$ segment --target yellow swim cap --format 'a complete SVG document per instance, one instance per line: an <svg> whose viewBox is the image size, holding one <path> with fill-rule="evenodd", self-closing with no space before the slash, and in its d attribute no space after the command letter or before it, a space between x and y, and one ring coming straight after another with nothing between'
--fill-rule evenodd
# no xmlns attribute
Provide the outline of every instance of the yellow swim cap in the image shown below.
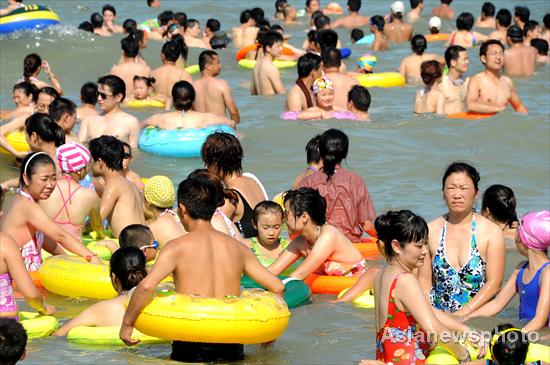
<svg viewBox="0 0 550 365"><path fill-rule="evenodd" d="M164 176L154 176L149 179L145 185L144 190L144 196L147 202L156 207L161 208L172 208L174 204L175 198L175 191L172 182L168 177Z"/></svg>

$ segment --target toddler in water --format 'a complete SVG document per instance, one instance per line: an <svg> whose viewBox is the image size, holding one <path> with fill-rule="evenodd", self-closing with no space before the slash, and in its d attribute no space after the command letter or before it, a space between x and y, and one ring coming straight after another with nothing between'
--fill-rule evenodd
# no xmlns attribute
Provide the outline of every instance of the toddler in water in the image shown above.
<svg viewBox="0 0 550 365"><path fill-rule="evenodd" d="M505 285L499 293L497 297L466 317L466 319L479 316L493 316L502 310L510 302L517 292L520 296L519 319L527 322L521 331L528 332L535 331L550 325L550 261L548 255L548 248L550 244L550 211L541 211L525 215L517 230L516 245L519 253L525 256L529 259L520 263L516 268Z"/></svg>
<svg viewBox="0 0 550 365"><path fill-rule="evenodd" d="M270 266L288 246L288 240L279 237L282 227L284 214L280 205L272 201L266 201L259 202L254 209L252 224L258 232L258 237L251 237L247 243L263 266Z"/></svg>
<svg viewBox="0 0 550 365"><path fill-rule="evenodd" d="M135 100L139 101L146 100L156 100L162 102L166 102L167 98L163 95L153 93L153 85L157 80L153 77L147 77L135 75L133 80L134 88L134 94L126 97L126 101L131 101Z"/></svg>

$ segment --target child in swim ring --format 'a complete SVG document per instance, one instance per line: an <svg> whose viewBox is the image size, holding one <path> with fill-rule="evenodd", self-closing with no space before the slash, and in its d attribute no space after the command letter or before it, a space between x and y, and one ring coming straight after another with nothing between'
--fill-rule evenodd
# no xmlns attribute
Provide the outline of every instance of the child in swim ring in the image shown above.
<svg viewBox="0 0 550 365"><path fill-rule="evenodd" d="M325 76L322 76L315 80L313 84L312 89L316 99L317 106L314 106L298 113L296 119L301 120L329 119L338 117L338 113L347 112L347 110L343 108L334 105L334 89L332 81ZM348 113L351 115L346 119L353 119L353 113Z"/></svg>
<svg viewBox="0 0 550 365"><path fill-rule="evenodd" d="M165 103L167 98L163 95L153 93L153 85L157 80L153 77L147 77L135 75L133 80L134 88L134 94L126 97L126 102L131 101L137 101L154 100L159 101Z"/></svg>
<svg viewBox="0 0 550 365"><path fill-rule="evenodd" d="M503 310L517 292L520 296L519 319L527 322L521 331L528 332L535 331L550 325L550 261L547 251L550 244L550 211L541 211L528 214L523 217L522 222L517 229L516 244L519 253L525 256L529 259L520 263L516 268L503 288L495 298L467 316L465 320L473 317L484 316L493 316Z"/></svg>

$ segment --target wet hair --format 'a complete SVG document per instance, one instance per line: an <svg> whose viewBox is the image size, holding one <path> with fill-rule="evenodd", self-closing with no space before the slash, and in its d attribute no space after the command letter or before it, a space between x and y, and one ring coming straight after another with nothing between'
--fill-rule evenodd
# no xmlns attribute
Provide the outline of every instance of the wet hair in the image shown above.
<svg viewBox="0 0 550 365"><path fill-rule="evenodd" d="M318 31L314 30L310 30L307 34L307 38L309 43L313 43L318 45Z"/></svg>
<svg viewBox="0 0 550 365"><path fill-rule="evenodd" d="M385 21L383 17L379 15L373 15L370 20L370 24L380 31L383 31L385 25Z"/></svg>
<svg viewBox="0 0 550 365"><path fill-rule="evenodd" d="M163 44L161 51L167 61L172 62L176 62L181 53L181 49L178 43L174 41L168 41Z"/></svg>
<svg viewBox="0 0 550 365"><path fill-rule="evenodd" d="M446 4L449 5L451 4L453 0L440 0L441 5L442 4Z"/></svg>
<svg viewBox="0 0 550 365"><path fill-rule="evenodd" d="M346 134L340 130L336 129L329 129L320 135L319 148L320 157L323 162L323 171L327 176L327 182L334 175L336 166L338 164L347 157L349 145L349 140Z"/></svg>
<svg viewBox="0 0 550 365"><path fill-rule="evenodd" d="M27 82L28 78L32 76L41 66L42 65L42 61L41 57L37 54L33 53L28 55L24 58L23 65L23 75Z"/></svg>
<svg viewBox="0 0 550 365"><path fill-rule="evenodd" d="M507 30L507 38L511 38L509 39L514 43L519 43L523 42L524 38L524 36L523 32L519 26L515 25L511 25Z"/></svg>
<svg viewBox="0 0 550 365"><path fill-rule="evenodd" d="M114 275L118 280L121 286L120 290L125 291L130 290L136 286L147 276L146 265L146 259L144 253L139 248L133 247L122 247L114 252L110 259L110 273Z"/></svg>
<svg viewBox="0 0 550 365"><path fill-rule="evenodd" d="M280 32L278 33L284 34L284 29L281 25L277 24L274 24L270 26L270 30Z"/></svg>
<svg viewBox="0 0 550 365"><path fill-rule="evenodd" d="M289 203L289 206L295 217L301 216L303 213L307 213L316 225L322 225L326 223L326 199L321 195L317 189L307 187L303 187L296 190L290 190L284 193L284 204Z"/></svg>
<svg viewBox="0 0 550 365"><path fill-rule="evenodd" d="M148 77L135 75L133 79L134 82L138 81L142 81L145 82L146 86L151 88L156 81L157 80L153 77Z"/></svg>
<svg viewBox="0 0 550 365"><path fill-rule="evenodd" d="M498 337L491 346L491 351L493 359L500 365L513 365L525 363L529 346L529 336L525 333L518 329L512 330L498 336ZM515 327L511 324L507 323L496 326L491 333L494 336L505 330L513 328Z"/></svg>
<svg viewBox="0 0 550 365"><path fill-rule="evenodd" d="M188 48L182 35L178 33L171 35L170 42L175 42L179 47L180 52L179 56L180 55L184 61L186 61L188 56Z"/></svg>
<svg viewBox="0 0 550 365"><path fill-rule="evenodd" d="M198 26L200 26L200 22L196 19L192 18L189 19L188 18L185 24L185 30L195 27L195 25Z"/></svg>
<svg viewBox="0 0 550 365"><path fill-rule="evenodd" d="M276 0L275 3L275 8L276 12L283 12L285 6L289 5L288 4L287 0Z"/></svg>
<svg viewBox="0 0 550 365"><path fill-rule="evenodd" d="M157 19L160 26L164 26L166 25L173 20L174 20L174 15L173 11L169 10L165 10L167 11L164 11L158 15Z"/></svg>
<svg viewBox="0 0 550 365"><path fill-rule="evenodd" d="M298 58L297 68L298 76L299 78L303 78L309 76L313 70L318 70L321 66L321 57L313 53L308 52Z"/></svg>
<svg viewBox="0 0 550 365"><path fill-rule="evenodd" d="M463 173L467 175L471 179L474 186L475 191L479 191L479 186L480 176L478 171L471 165L465 162L455 161L449 165L443 175L442 180L442 190L444 190L446 181L448 177L452 174L459 173Z"/></svg>
<svg viewBox="0 0 550 365"><path fill-rule="evenodd" d="M328 47L330 48L325 49L321 56L323 64L323 66L327 68L330 67L340 67L342 61L341 52L337 49L332 47Z"/></svg>
<svg viewBox="0 0 550 365"><path fill-rule="evenodd" d="M55 168L55 164L53 160L50 156L43 152L31 152L25 157L21 163L20 168L19 183L21 187L26 186L23 176L26 175L30 182L32 180L32 176L36 173L36 171L40 166L49 165Z"/></svg>
<svg viewBox="0 0 550 365"><path fill-rule="evenodd" d="M269 21L265 20L267 19L262 19L256 23L256 27L260 28L259 29L256 38L256 43L261 43L262 38L267 32L271 31L271 27Z"/></svg>
<svg viewBox="0 0 550 365"><path fill-rule="evenodd" d="M442 76L442 66L438 61L432 60L422 62L421 67L421 77L425 85L429 87L433 86L436 81Z"/></svg>
<svg viewBox="0 0 550 365"><path fill-rule="evenodd" d="M259 8L260 7L256 7L252 9L251 8L251 13L252 19L253 17L256 23L257 23L264 19L265 19L265 15L263 9Z"/></svg>
<svg viewBox="0 0 550 365"><path fill-rule="evenodd" d="M314 22L317 17L325 14L323 12L322 10L317 10L315 11L311 14L310 21L313 21ZM330 18L329 19L330 21Z"/></svg>
<svg viewBox="0 0 550 365"><path fill-rule="evenodd" d="M17 320L10 318L0 318L0 359L4 365L15 365L21 358L24 354L28 338L26 330L23 327Z"/></svg>
<svg viewBox="0 0 550 365"><path fill-rule="evenodd" d="M199 70L202 72L207 64L211 64L214 60L214 57L217 56L219 57L217 52L216 52L212 50L204 50L199 56L199 63L198 61L199 66Z"/></svg>
<svg viewBox="0 0 550 365"><path fill-rule="evenodd" d="M488 209L495 220L501 223L504 223L511 228L514 223L518 221L516 210L516 199L513 190L507 186L495 184L487 188L483 194L482 201L481 210Z"/></svg>
<svg viewBox="0 0 550 365"><path fill-rule="evenodd" d="M535 30L539 25L539 24L537 21L533 20L528 20L525 24L523 30L524 37L527 37L528 32L531 31Z"/></svg>
<svg viewBox="0 0 550 365"><path fill-rule="evenodd" d="M261 38L260 42L261 46L265 53L267 51L267 47L271 47L276 43L283 43L283 38L281 34L277 32L273 31L267 31Z"/></svg>
<svg viewBox="0 0 550 365"><path fill-rule="evenodd" d="M206 220L210 221L217 207L218 202L220 201L218 188L216 186L213 182L207 179L198 177L192 177L184 180L179 184L177 192L178 205L183 205L191 218L196 219Z"/></svg>
<svg viewBox="0 0 550 365"><path fill-rule="evenodd" d="M350 37L354 43L358 41L364 37L364 33L361 29L355 28L351 31Z"/></svg>
<svg viewBox="0 0 550 365"><path fill-rule="evenodd" d="M306 158L307 164L316 163L320 163L321 159L319 151L319 147L320 135L316 135L316 136L310 139L306 145L305 150L306 154Z"/></svg>
<svg viewBox="0 0 550 365"><path fill-rule="evenodd" d="M45 94L51 96L54 100L59 98L60 96L59 92L52 87L49 86L43 87L37 91L37 99L39 94Z"/></svg>
<svg viewBox="0 0 550 365"><path fill-rule="evenodd" d="M252 15L251 11L247 9L247 10L242 11L240 15L240 23L243 24L247 23L252 17Z"/></svg>
<svg viewBox="0 0 550 365"><path fill-rule="evenodd" d="M98 79L97 84L105 85L105 86L109 87L111 91L114 96L121 94L122 96L121 102L124 101L126 93L126 86L124 80L119 77L115 75L106 75Z"/></svg>
<svg viewBox="0 0 550 365"><path fill-rule="evenodd" d="M226 199L234 206L236 207L239 201L239 198L236 192L232 189L226 189L222 181L219 177L214 174L210 173L208 170L203 168L204 169L197 169L192 172L188 175L188 178L202 178L211 181L216 186L218 194L216 195L218 196L217 207L222 207L225 203Z"/></svg>
<svg viewBox="0 0 550 365"><path fill-rule="evenodd" d="M127 159L132 157L132 149L128 142L121 141L121 142L123 145L124 150L124 154L123 159ZM129 152L126 152L127 151Z"/></svg>
<svg viewBox="0 0 550 365"><path fill-rule="evenodd" d="M280 205L273 201L266 200L258 203L254 208L252 221L257 225L258 224L259 216L265 214L271 213L280 216L282 221L284 214L283 210Z"/></svg>
<svg viewBox="0 0 550 365"><path fill-rule="evenodd" d="M126 38L124 38L120 41L121 43L121 48L123 52L126 57L135 58L139 53L139 40L137 35L135 32L131 32Z"/></svg>
<svg viewBox="0 0 550 365"><path fill-rule="evenodd" d="M459 15L456 20L456 26L458 30L465 30L469 31L473 28L475 20L473 14L468 12L464 12Z"/></svg>
<svg viewBox="0 0 550 365"><path fill-rule="evenodd" d="M499 45L503 52L504 51L504 47L502 43L498 40L494 39L489 39L481 44L480 49L480 57L482 56L486 56L487 52L488 49L490 45Z"/></svg>
<svg viewBox="0 0 550 365"><path fill-rule="evenodd" d="M139 248L150 244L154 237L152 232L148 226L141 224L132 224L127 226L120 232L119 237L120 248L131 247Z"/></svg>
<svg viewBox="0 0 550 365"><path fill-rule="evenodd" d="M179 81L173 85L171 93L173 101L174 108L179 111L187 111L191 109L194 103L196 95L194 87L187 81L183 80Z"/></svg>
<svg viewBox="0 0 550 365"><path fill-rule="evenodd" d="M92 24L94 29L103 27L102 26L104 21L103 16L99 13L96 12L91 15L90 20L91 24Z"/></svg>
<svg viewBox="0 0 550 365"><path fill-rule="evenodd" d="M481 10L482 14L489 17L493 17L495 14L496 9L495 8L494 4L493 4L490 2L484 2Z"/></svg>
<svg viewBox="0 0 550 365"><path fill-rule="evenodd" d="M410 3L411 9L414 9L418 7L419 5L420 4L424 2L424 0L410 0Z"/></svg>
<svg viewBox="0 0 550 365"><path fill-rule="evenodd" d="M349 6L350 11L354 12L358 12L360 10L361 6L361 0L348 0L347 2L348 8Z"/></svg>
<svg viewBox="0 0 550 365"><path fill-rule="evenodd" d="M516 6L514 9L514 16L519 18L520 20L521 21L525 23L530 19L530 10L526 7L520 6Z"/></svg>
<svg viewBox="0 0 550 365"><path fill-rule="evenodd" d="M83 103L94 105L97 103L98 97L98 89L97 84L96 84L92 82L85 82L87 83L83 84L80 90L80 97Z"/></svg>
<svg viewBox="0 0 550 365"><path fill-rule="evenodd" d="M12 92L15 92L16 90L20 90L27 96L31 96L33 101L36 101L37 93L37 89L32 83L25 81L24 81L14 85L13 88Z"/></svg>
<svg viewBox="0 0 550 365"><path fill-rule="evenodd" d="M106 13L105 12L105 11L109 11L113 13L114 16L116 16L116 10L113 5L107 4L102 7L102 14Z"/></svg>
<svg viewBox="0 0 550 365"><path fill-rule="evenodd" d="M122 27L126 33L134 32L138 29L137 24L137 22L133 19L126 19L123 23Z"/></svg>
<svg viewBox="0 0 550 365"><path fill-rule="evenodd" d="M460 52L463 52L467 50L463 47L458 45L454 45L447 48L444 55L447 67L450 68L451 66L451 61L453 60L457 60L460 56Z"/></svg>
<svg viewBox="0 0 550 365"><path fill-rule="evenodd" d="M76 104L72 101L68 99L60 97L60 98L54 100L49 107L49 115L54 122L60 121L64 114L68 114L70 116L76 115Z"/></svg>
<svg viewBox="0 0 550 365"><path fill-rule="evenodd" d="M338 39L338 35L334 30L330 29L326 29L324 30L319 30L317 34L318 39L318 43L320 47L321 51L322 55L326 49L331 48L335 48L337 47Z"/></svg>
<svg viewBox="0 0 550 365"><path fill-rule="evenodd" d="M359 85L353 85L348 94L348 102L352 102L356 109L361 110L359 111L367 112L370 106L371 102L371 96L367 88Z"/></svg>
<svg viewBox="0 0 550 365"><path fill-rule="evenodd" d="M220 30L221 29L221 25L219 21L219 20L211 18L212 19L208 19L206 23L206 27L208 28L214 33Z"/></svg>
<svg viewBox="0 0 550 365"><path fill-rule="evenodd" d="M377 234L378 239L384 244L384 255L388 260L396 256L396 252L393 250L392 241L396 240L402 248L413 242L422 242L426 243L428 239L428 226L425 220L421 217L408 210L402 210L398 211L388 211L387 213L380 215L375 219L374 224Z"/></svg>
<svg viewBox="0 0 550 365"><path fill-rule="evenodd" d="M320 15L316 17L315 17L313 22L317 31L321 30L331 23L331 21L329 17L325 15Z"/></svg>
<svg viewBox="0 0 550 365"><path fill-rule="evenodd" d="M78 27L79 30L83 30L84 31L93 33L93 30L94 28L91 22L87 21L83 21L85 22L81 22Z"/></svg>
<svg viewBox="0 0 550 365"><path fill-rule="evenodd" d="M543 19L543 23L546 29L550 29L550 13L548 13L544 15Z"/></svg>
<svg viewBox="0 0 550 365"><path fill-rule="evenodd" d="M123 161L125 153L124 151L124 147L121 141L112 136L103 135L100 137L90 140L89 145L89 150L94 161L101 159L110 170L119 171L123 170Z"/></svg>
<svg viewBox="0 0 550 365"><path fill-rule="evenodd" d="M183 28L184 26L185 28L185 24L187 21L187 14L182 11L178 11L180 12L174 13L174 19L179 26Z"/></svg>
<svg viewBox="0 0 550 365"><path fill-rule="evenodd" d="M497 24L499 24L504 27L509 27L512 21L512 16L511 12L507 9L504 8L499 10L496 15L496 20Z"/></svg>
<svg viewBox="0 0 550 365"><path fill-rule="evenodd" d="M45 142L54 143L55 147L58 147L65 143L65 133L62 127L59 126L48 114L40 113L35 113L26 119L25 124L25 131L28 136L31 136L33 132L42 140Z"/></svg>
<svg viewBox="0 0 550 365"><path fill-rule="evenodd" d="M542 56L547 56L548 54L549 49L549 45L547 41L542 39L536 38L538 39L533 39L530 41L530 45L536 49L537 49L538 54Z"/></svg>
<svg viewBox="0 0 550 365"><path fill-rule="evenodd" d="M425 51L427 47L427 41L424 35L418 34L417 34L412 37L411 41L411 45L413 52L417 55L422 55Z"/></svg>
<svg viewBox="0 0 550 365"><path fill-rule="evenodd" d="M243 153L243 149L239 141L234 135L223 132L216 132L209 135L201 147L201 157L206 167L214 165L217 170L216 176L217 175L222 178L233 173L242 173L242 163L244 155Z"/></svg>

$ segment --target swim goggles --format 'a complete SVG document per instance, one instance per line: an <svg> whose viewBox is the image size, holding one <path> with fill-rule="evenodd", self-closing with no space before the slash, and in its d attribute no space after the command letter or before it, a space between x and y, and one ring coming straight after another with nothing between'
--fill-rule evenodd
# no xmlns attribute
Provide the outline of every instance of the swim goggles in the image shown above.
<svg viewBox="0 0 550 365"><path fill-rule="evenodd" d="M159 242L157 240L153 240L151 244L140 247L140 250L144 251L148 248L154 248L156 251L159 247Z"/></svg>

